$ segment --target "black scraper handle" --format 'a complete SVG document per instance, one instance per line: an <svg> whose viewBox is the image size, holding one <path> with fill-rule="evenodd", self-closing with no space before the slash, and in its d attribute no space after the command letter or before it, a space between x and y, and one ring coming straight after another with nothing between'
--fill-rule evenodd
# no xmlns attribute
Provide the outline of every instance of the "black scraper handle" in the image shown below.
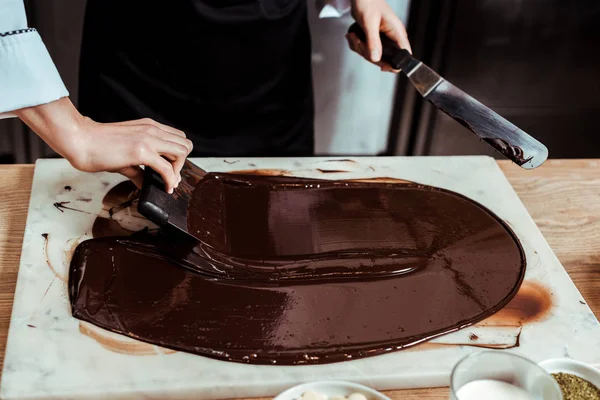
<svg viewBox="0 0 600 400"><path fill-rule="evenodd" d="M138 204L138 212L159 226L163 226L167 224L169 217L169 212L171 205L171 196L164 190L165 184L161 176L157 172L146 166L144 170L144 178L141 192Z"/></svg>
<svg viewBox="0 0 600 400"><path fill-rule="evenodd" d="M401 48L392 40L382 33L380 33L380 37L382 44L382 56L381 61L389 64L392 68L397 70L401 69L403 63L407 58L411 57L410 53L406 50ZM366 34L360 25L355 22L348 28L348 33L354 33L362 42L367 43Z"/></svg>

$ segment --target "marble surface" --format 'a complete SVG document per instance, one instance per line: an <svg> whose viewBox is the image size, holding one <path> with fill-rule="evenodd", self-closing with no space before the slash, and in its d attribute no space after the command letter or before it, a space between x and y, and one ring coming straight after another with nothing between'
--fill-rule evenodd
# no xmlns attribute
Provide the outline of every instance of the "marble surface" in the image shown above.
<svg viewBox="0 0 600 400"><path fill-rule="evenodd" d="M273 173L311 177L343 179L393 177L441 187L461 193L485 205L511 226L522 242L529 263L524 284L515 301L494 316L479 324L404 351L355 361L319 366L254 366L224 362L168 350L119 336L82 323L71 317L66 286L67 269L74 246L91 236L91 225L98 216L109 218L101 203L104 194L124 178L114 174L87 174L76 171L63 160L39 160L36 167L0 389L2 399L165 399L214 399L274 395L293 385L310 380L350 380L379 389L387 389L446 385L452 366L463 356L486 347L498 348L523 355L535 361L567 356L600 366L600 325L563 268L493 159L485 157L433 157L393 158L379 157L348 160L323 158L305 159L194 159L205 170L218 171L272 169ZM132 207L112 215L120 224L133 230L147 224ZM61 201L67 208L55 207ZM533 308L525 306L533 300Z"/></svg>

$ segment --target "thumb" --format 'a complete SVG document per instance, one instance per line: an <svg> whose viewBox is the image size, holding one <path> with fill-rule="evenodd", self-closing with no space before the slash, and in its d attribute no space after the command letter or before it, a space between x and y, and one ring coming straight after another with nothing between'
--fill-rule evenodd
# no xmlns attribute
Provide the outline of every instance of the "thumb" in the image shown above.
<svg viewBox="0 0 600 400"><path fill-rule="evenodd" d="M138 166L131 166L118 170L117 172L124 176L128 178L140 189L142 188L143 180L144 173L142 168Z"/></svg>
<svg viewBox="0 0 600 400"><path fill-rule="evenodd" d="M376 13L369 13L364 19L363 28L365 32L367 40L367 44L370 60L370 61L375 63L381 61L382 51L382 46L380 36L380 28L381 16Z"/></svg>

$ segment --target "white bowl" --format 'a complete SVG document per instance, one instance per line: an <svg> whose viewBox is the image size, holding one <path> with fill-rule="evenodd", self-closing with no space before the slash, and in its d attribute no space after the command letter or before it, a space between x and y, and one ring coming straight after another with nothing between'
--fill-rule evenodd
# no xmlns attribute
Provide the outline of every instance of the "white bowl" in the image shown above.
<svg viewBox="0 0 600 400"><path fill-rule="evenodd" d="M353 393L361 393L369 400L391 400L390 398L375 390L366 386L355 383L343 381L316 381L298 385L287 390L278 395L274 400L298 400L306 392L311 391L322 394L328 397L337 396L343 396L347 397Z"/></svg>
<svg viewBox="0 0 600 400"><path fill-rule="evenodd" d="M557 358L555 359L549 359L538 364L550 374L562 372L574 375L586 380L600 389L600 370L597 369L586 363L569 358Z"/></svg>

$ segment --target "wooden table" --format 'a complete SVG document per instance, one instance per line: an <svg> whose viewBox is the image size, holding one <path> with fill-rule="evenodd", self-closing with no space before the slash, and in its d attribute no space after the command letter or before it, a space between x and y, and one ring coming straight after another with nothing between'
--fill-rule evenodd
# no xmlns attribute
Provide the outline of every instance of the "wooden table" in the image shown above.
<svg viewBox="0 0 600 400"><path fill-rule="evenodd" d="M536 170L528 171L521 169L506 161L498 161L501 167L554 251L596 315L600 317L600 160L551 160ZM6 341L28 207L34 167L30 165L0 165L0 362L3 361ZM444 388L394 391L385 393L391 398L404 400L417 399L448 399L448 390Z"/></svg>

